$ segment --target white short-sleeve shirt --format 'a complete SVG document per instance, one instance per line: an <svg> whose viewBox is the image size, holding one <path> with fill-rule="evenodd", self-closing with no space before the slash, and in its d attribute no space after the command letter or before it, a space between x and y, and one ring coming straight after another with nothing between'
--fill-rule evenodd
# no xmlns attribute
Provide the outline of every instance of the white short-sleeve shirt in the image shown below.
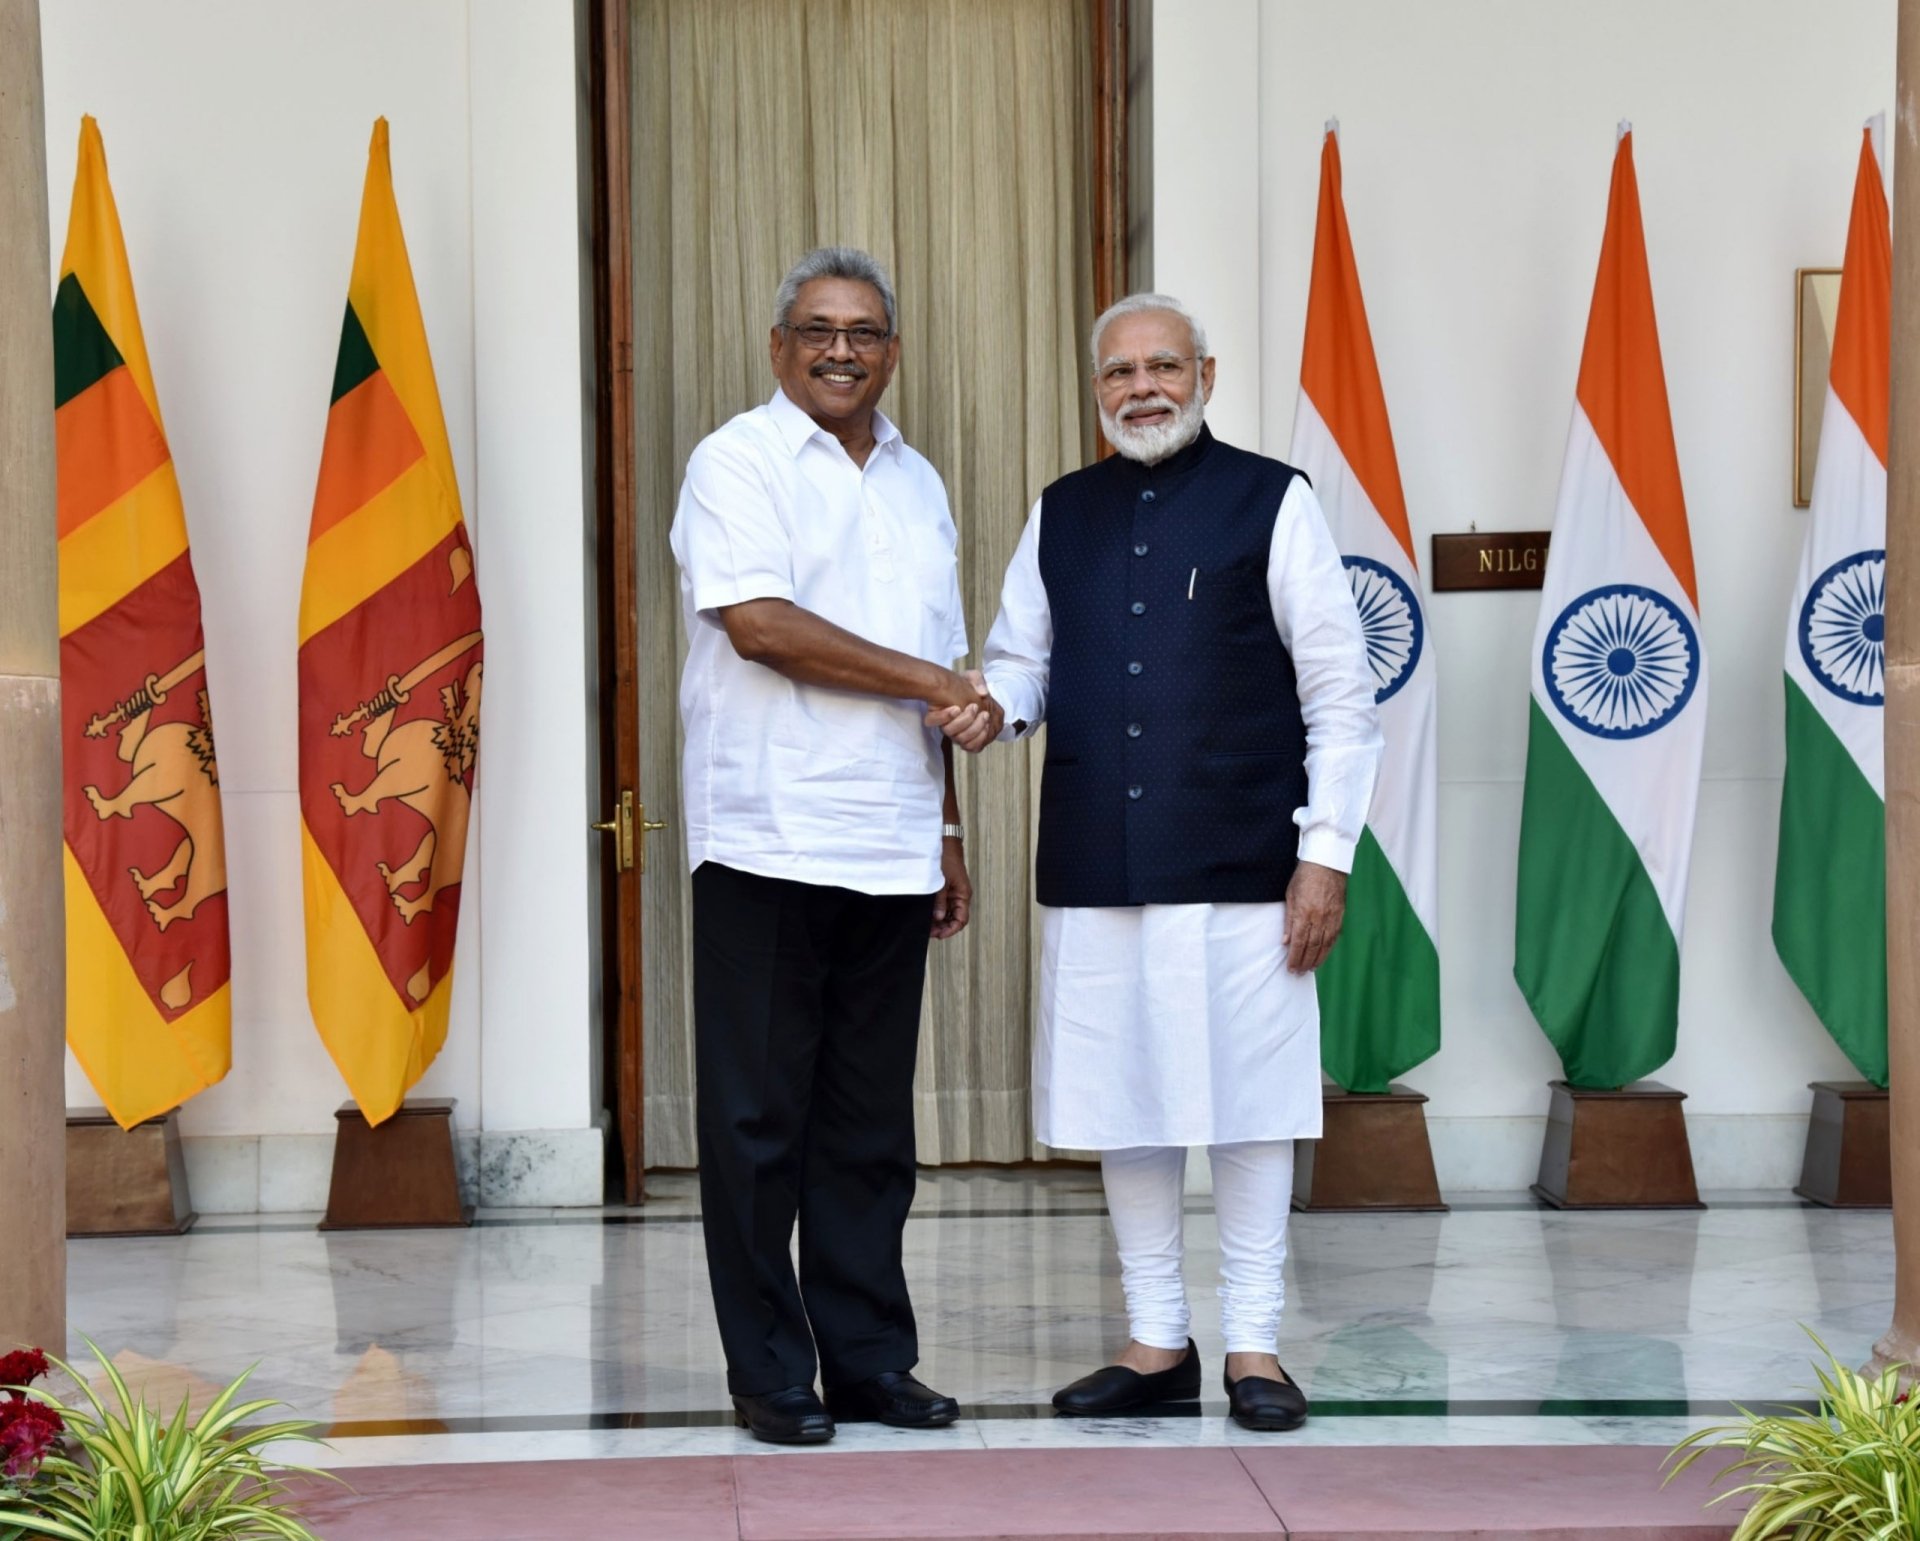
<svg viewBox="0 0 1920 1541"><path fill-rule="evenodd" d="M877 894L932 893L941 888L942 734L923 725L924 704L799 684L735 653L717 610L757 598L783 598L871 642L948 666L969 651L957 574L956 533L939 473L876 412L875 446L863 468L779 390L767 404L741 414L701 441L690 458L671 533L690 647L681 683L685 816L690 866L712 861L757 874Z"/></svg>

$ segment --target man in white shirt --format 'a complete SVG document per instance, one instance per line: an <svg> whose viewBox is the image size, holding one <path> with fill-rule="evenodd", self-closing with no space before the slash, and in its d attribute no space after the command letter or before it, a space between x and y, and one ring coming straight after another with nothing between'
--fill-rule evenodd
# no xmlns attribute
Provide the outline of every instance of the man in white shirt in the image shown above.
<svg viewBox="0 0 1920 1541"><path fill-rule="evenodd" d="M1050 1146L1099 1150L1133 1339L1117 1361L1056 1395L1061 1412L1092 1415L1199 1395L1200 1368L1181 1273L1185 1147L1208 1145L1221 1249L1225 1380L1233 1417L1249 1429L1297 1428L1308 1406L1276 1358L1295 1139L1319 1137L1322 1112L1315 969L1341 930L1346 878L1369 805L1381 745L1361 623L1339 555L1306 479L1288 465L1214 441L1203 420L1216 369L1199 322L1167 296L1135 295L1113 306L1094 326L1094 375L1103 431L1119 454L1054 482L1036 504L1009 570L984 662L993 702L928 715L968 749L1048 723L1035 876L1044 929L1033 1068L1036 1136Z"/></svg>
<svg viewBox="0 0 1920 1541"><path fill-rule="evenodd" d="M953 1422L958 1405L912 1378L917 1342L900 1245L915 1183L912 1089L928 938L950 938L967 924L971 901L948 744L922 714L981 701L978 685L948 666L968 651L956 565L956 536L941 478L876 408L900 358L894 294L881 266L863 251L825 247L802 258L779 287L769 345L777 392L704 439L691 455L672 531L690 647L681 686L684 797L692 876L698 1139L704 1232L712 1287L738 1423L770 1443L816 1443L832 1437L835 1418L924 1428ZM797 1280L788 1252L797 1217L801 1261ZM817 1367L827 1392L824 1407L812 1388Z"/></svg>

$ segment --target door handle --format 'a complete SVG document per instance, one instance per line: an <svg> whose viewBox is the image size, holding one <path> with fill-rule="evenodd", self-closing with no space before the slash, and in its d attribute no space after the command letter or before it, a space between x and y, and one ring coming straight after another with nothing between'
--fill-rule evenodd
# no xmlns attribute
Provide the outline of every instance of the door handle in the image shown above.
<svg viewBox="0 0 1920 1541"><path fill-rule="evenodd" d="M638 821L640 832L639 863L640 871L644 874L646 867L646 834L662 831L668 827L665 821L651 821L646 819L644 805L640 805L638 812Z"/></svg>
<svg viewBox="0 0 1920 1541"><path fill-rule="evenodd" d="M616 871L624 872L634 867L634 794L629 790L623 790L614 816L608 820L591 822L591 830L612 834L617 837L616 856Z"/></svg>
<svg viewBox="0 0 1920 1541"><path fill-rule="evenodd" d="M614 834L618 837L617 856L617 870L622 872L638 868L643 874L645 870L645 834L666 830L667 822L646 820L644 805L637 804L634 791L623 788L615 816L607 820L591 822L589 828L595 831ZM636 827L640 836L637 852L635 836Z"/></svg>

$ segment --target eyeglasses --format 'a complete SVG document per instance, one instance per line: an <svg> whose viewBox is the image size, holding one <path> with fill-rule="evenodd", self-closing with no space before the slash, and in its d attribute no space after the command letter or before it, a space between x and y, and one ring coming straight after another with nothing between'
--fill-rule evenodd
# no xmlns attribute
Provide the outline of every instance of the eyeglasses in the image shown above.
<svg viewBox="0 0 1920 1541"><path fill-rule="evenodd" d="M1150 379L1157 384L1173 383L1186 373L1186 366L1196 361L1194 356L1177 356L1160 354L1153 356L1142 363L1128 360L1114 360L1102 366L1096 376L1103 389L1117 389L1130 383L1138 371L1144 368Z"/></svg>
<svg viewBox="0 0 1920 1541"><path fill-rule="evenodd" d="M879 351L894 334L890 331L863 325L836 327L818 323L796 324L781 322L781 328L795 336L809 349L823 350L831 346L837 335L844 334L854 353L869 354Z"/></svg>

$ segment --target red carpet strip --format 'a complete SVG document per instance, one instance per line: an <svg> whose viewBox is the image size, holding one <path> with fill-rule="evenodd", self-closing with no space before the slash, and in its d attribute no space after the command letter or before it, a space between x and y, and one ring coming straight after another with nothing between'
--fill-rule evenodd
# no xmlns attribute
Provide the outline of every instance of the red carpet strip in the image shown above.
<svg viewBox="0 0 1920 1541"><path fill-rule="evenodd" d="M632 1537L656 1541L1099 1541L1211 1541L1215 1538L1291 1537L1293 1541L1354 1541L1374 1537L1551 1541L1724 1541L1739 1516L1732 1502L1707 1510L1713 1465L1661 1487L1661 1450L1642 1447L1317 1447L1276 1445L1239 1447L786 1454L371 1468L344 1472L352 1490L326 1484L313 1490L306 1515L325 1541L543 1541Z"/></svg>

